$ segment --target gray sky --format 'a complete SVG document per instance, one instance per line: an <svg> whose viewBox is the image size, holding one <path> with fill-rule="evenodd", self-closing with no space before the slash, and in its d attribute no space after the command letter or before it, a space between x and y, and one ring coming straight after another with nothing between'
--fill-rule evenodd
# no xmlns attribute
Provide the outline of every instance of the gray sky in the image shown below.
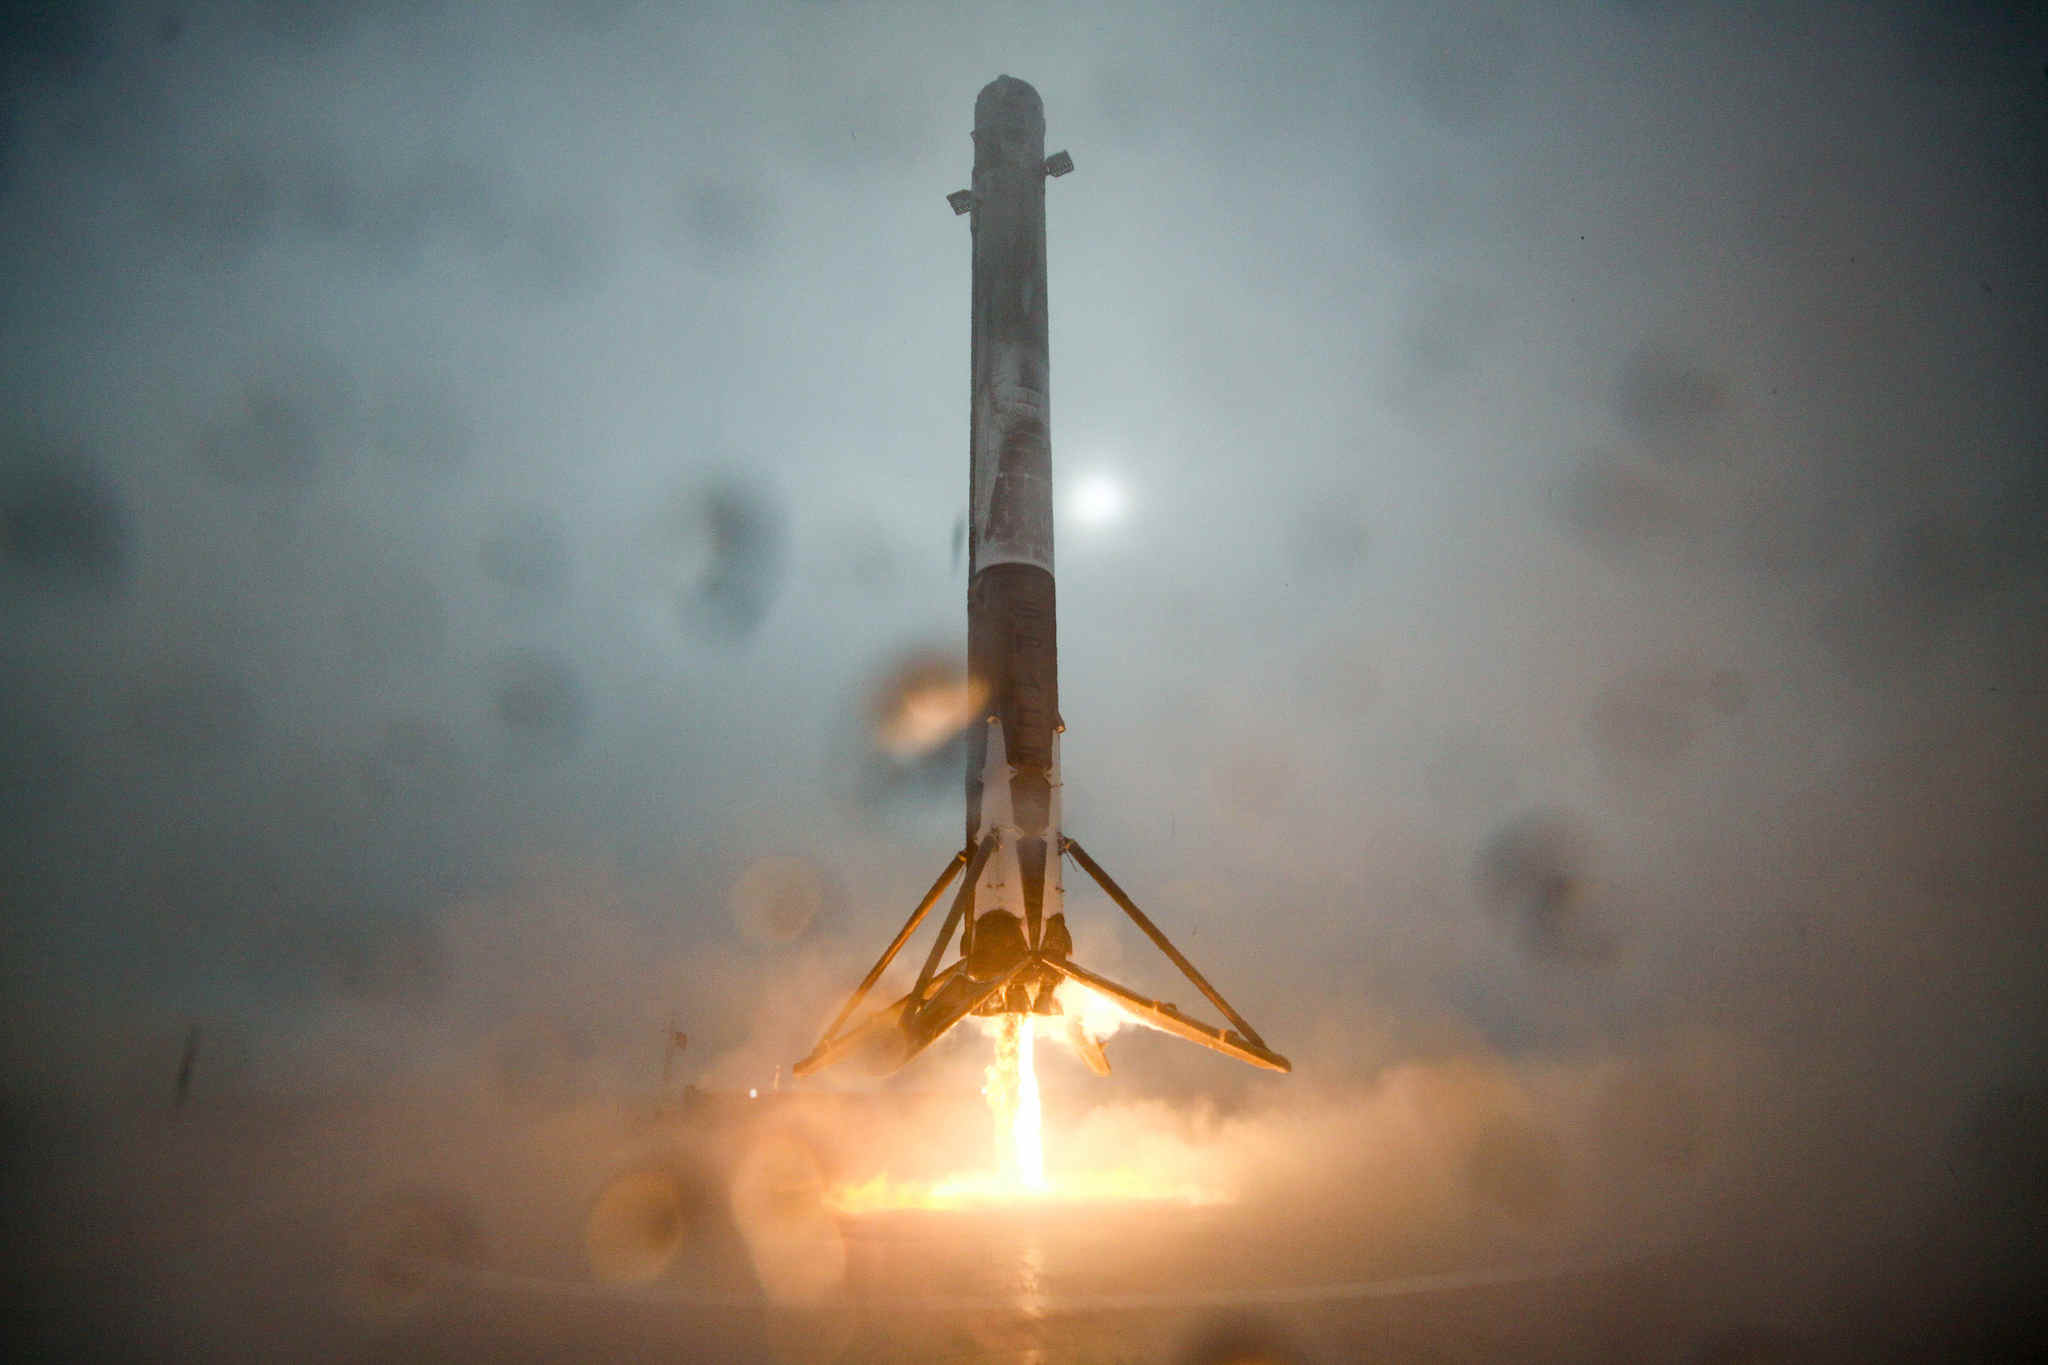
<svg viewBox="0 0 2048 1365"><path fill-rule="evenodd" d="M115 5L6 21L0 63L0 798L8 1068L58 1088L167 1072L187 1019L208 1020L251 1086L386 1085L557 1054L576 1083L643 1084L653 1028L676 1011L706 1079L740 1085L795 1056L960 837L953 760L901 764L876 749L877 692L908 657L962 651L969 236L943 199L968 179L973 95L1001 71L1033 81L1079 170L1048 194L1067 822L1297 1065L1303 1091L1441 1054L1594 1059L1733 1048L1836 1133L1885 1113L1903 1150L1995 1126L2016 1086L2040 1116L2045 458L2048 454L2048 33L2038 8L1989 5L647 5ZM1195 1051L1135 1041L1118 1086L1234 1092L1268 1084ZM1076 891L1081 951L1164 990L1164 966ZM763 928L742 879L766 857L758 882L816 912ZM1122 490L1122 515L1095 519L1072 496L1091 477Z"/></svg>

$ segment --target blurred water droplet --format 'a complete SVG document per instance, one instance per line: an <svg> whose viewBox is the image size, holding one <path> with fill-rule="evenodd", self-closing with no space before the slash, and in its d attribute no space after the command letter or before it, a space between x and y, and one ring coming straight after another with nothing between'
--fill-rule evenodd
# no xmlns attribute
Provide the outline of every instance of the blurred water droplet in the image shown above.
<svg viewBox="0 0 2048 1365"><path fill-rule="evenodd" d="M202 465L225 483L252 488L286 488L310 483L321 470L327 453L327 442L351 402L347 381L338 368L321 358L302 358L290 374L266 374L250 381L202 431L196 449Z"/></svg>
<svg viewBox="0 0 2048 1365"><path fill-rule="evenodd" d="M440 998L451 977L451 957L439 922L401 907L394 896L377 887L353 887L334 904L310 903L306 884L314 880L302 870L286 878L281 888L290 913L278 914L275 902L244 907L259 921L253 934L243 931L244 951L254 963L252 974L273 982L288 979L308 982L317 992L370 1003L392 1011L417 1008ZM332 828L294 812L280 820L293 829ZM221 894L221 877L213 872L211 886L201 886L201 893Z"/></svg>
<svg viewBox="0 0 2048 1365"><path fill-rule="evenodd" d="M731 1180L731 1207L764 1293L777 1304L808 1306L827 1301L840 1290L847 1272L847 1248L840 1226L825 1202L826 1179L816 1155L795 1137L770 1133L744 1153Z"/></svg>
<svg viewBox="0 0 2048 1365"><path fill-rule="evenodd" d="M903 654L871 694L869 706L873 724L873 741L877 750L895 761L907 763L931 754L980 719L989 696L986 682L968 676L963 665L951 657L934 651L916 650Z"/></svg>
<svg viewBox="0 0 2048 1365"><path fill-rule="evenodd" d="M585 1221L585 1251L592 1269L599 1278L614 1283L648 1283L660 1277L675 1260L699 1211L679 1174L663 1165L626 1171L608 1181L596 1199Z"/></svg>
<svg viewBox="0 0 2048 1365"><path fill-rule="evenodd" d="M1727 384L1717 376L1687 364L1662 347L1647 344L1633 352L1624 363L1617 380L1614 401L1616 414L1628 429L1660 453L1672 450L1669 438L1697 431L1717 419L1727 404Z"/></svg>
<svg viewBox="0 0 2048 1365"><path fill-rule="evenodd" d="M105 590L120 582L130 555L130 529L117 492L81 451L40 443L7 452L0 467L0 560L18 578L42 585L73 585Z"/></svg>
<svg viewBox="0 0 2048 1365"><path fill-rule="evenodd" d="M348 1224L341 1272L344 1300L358 1311L376 1317L405 1314L419 1307L429 1297L437 1271L478 1261L483 1241L466 1203L458 1196L444 1191L420 1190L388 1194L359 1211Z"/></svg>
<svg viewBox="0 0 2048 1365"><path fill-rule="evenodd" d="M704 258L725 264L748 255L762 246L769 236L774 219L774 203L759 186L735 180L705 180L690 187L681 194L679 216L683 228Z"/></svg>
<svg viewBox="0 0 2048 1365"><path fill-rule="evenodd" d="M826 882L818 867L807 859L786 854L755 859L735 882L731 895L731 910L737 927L752 941L779 944L790 943L808 932L821 914L826 901Z"/></svg>
<svg viewBox="0 0 2048 1365"><path fill-rule="evenodd" d="M1484 843L1474 858L1474 878L1483 905L1515 927L1523 944L1536 957L1568 963L1600 963L1612 958L1614 945L1607 931L1593 922L1587 903L1584 839L1573 821L1555 812L1530 812L1508 821Z"/></svg>
<svg viewBox="0 0 2048 1365"><path fill-rule="evenodd" d="M1680 499L1650 475L1613 463L1584 463L1560 480L1553 490L1554 510L1566 532L1589 548L1608 554L1641 552L1678 541L1688 530L1691 522Z"/></svg>
<svg viewBox="0 0 2048 1365"><path fill-rule="evenodd" d="M536 510L511 521L485 538L479 549L479 563L486 577L513 596L537 601L558 595L567 582L569 554L557 519L545 511Z"/></svg>
<svg viewBox="0 0 2048 1365"><path fill-rule="evenodd" d="M588 720L584 691L572 666L565 657L551 650L530 650L507 656L498 663L493 705L500 724L518 753L550 760L564 755L578 745Z"/></svg>
<svg viewBox="0 0 2048 1365"><path fill-rule="evenodd" d="M785 566L784 519L780 506L765 492L736 482L720 482L674 495L662 510L655 529L661 570L680 623L686 631L725 640L744 639L759 627L779 590Z"/></svg>

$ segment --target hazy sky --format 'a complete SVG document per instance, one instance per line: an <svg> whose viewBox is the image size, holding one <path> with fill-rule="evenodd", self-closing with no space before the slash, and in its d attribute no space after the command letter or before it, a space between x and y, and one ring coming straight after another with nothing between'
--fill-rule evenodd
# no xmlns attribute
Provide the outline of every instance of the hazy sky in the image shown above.
<svg viewBox="0 0 2048 1365"><path fill-rule="evenodd" d="M1079 170L1048 193L1067 825L1188 947L1312 1087L1439 1051L1628 1056L1711 1036L1834 1078L1830 1114L1907 1113L1910 1140L1947 1141L2014 1087L2038 1097L2044 893L2043 494L2048 431L2048 34L2039 10L1987 4L1074 5L320 4L9 6L0 35L0 860L9 1069L60 1085L131 1074L162 1085L187 1020L205 1020L251 1085L381 1084L545 1054L576 1082L647 1083L657 1024L675 1011L706 1079L740 1084L795 1056L959 839L957 760L901 761L878 750L874 718L905 661L963 652L969 236L943 197L968 181L973 96L999 72L1031 80ZM1165 991L1165 966L1068 877L1081 953ZM1207 1053L1143 1043L1121 1084L1205 1089L1252 1083Z"/></svg>

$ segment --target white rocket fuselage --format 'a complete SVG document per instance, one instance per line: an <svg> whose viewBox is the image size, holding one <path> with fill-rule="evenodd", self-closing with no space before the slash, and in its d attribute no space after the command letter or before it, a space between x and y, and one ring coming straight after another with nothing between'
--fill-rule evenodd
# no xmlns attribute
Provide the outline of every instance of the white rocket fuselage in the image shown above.
<svg viewBox="0 0 2048 1365"><path fill-rule="evenodd" d="M966 845L972 849L993 833L999 841L982 868L965 937L969 945L992 932L1010 941L1012 927L996 917L1012 916L1024 943L1035 950L1061 905L1058 753L1059 735L1049 383L1043 104L1034 88L1005 75L985 86L976 101L971 199L972 305L968 625L968 668L988 700L986 720L971 733L966 779ZM990 944L982 956L992 965L1009 955Z"/></svg>

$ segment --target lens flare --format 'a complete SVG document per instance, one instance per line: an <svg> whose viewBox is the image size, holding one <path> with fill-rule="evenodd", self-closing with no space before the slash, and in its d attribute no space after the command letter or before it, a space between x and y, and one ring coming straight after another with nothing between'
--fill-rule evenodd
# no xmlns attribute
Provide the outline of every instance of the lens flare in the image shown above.
<svg viewBox="0 0 2048 1365"><path fill-rule="evenodd" d="M948 655L918 652L904 660L878 690L872 702L875 747L890 758L907 763L931 754L981 717L990 693L987 681L966 675Z"/></svg>
<svg viewBox="0 0 2048 1365"><path fill-rule="evenodd" d="M1125 513L1127 502L1125 487L1112 475L1100 470L1081 476L1067 509L1078 522L1090 527L1107 527L1119 521Z"/></svg>

